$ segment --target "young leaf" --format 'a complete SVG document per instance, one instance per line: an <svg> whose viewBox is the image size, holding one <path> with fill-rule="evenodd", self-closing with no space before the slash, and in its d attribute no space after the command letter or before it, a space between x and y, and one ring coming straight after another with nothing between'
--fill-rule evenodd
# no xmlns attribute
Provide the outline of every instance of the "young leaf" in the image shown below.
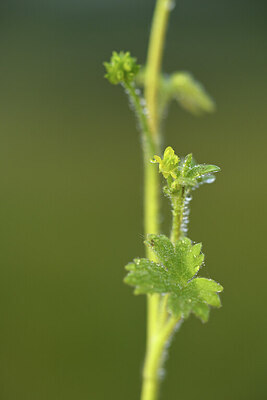
<svg viewBox="0 0 267 400"><path fill-rule="evenodd" d="M213 178L212 174L220 171L220 168L214 165L200 164L196 164L193 160L192 154L188 154L185 158L184 161L179 163L179 157L175 153L173 149L169 145L166 149L164 153L163 159L156 155L154 156L154 160L151 161L159 164L159 172L163 174L163 175L167 181L169 187L169 191L164 191L169 195L171 191L173 193L181 187L183 187L189 190L196 187L201 183L210 183L216 178Z"/></svg>
<svg viewBox="0 0 267 400"><path fill-rule="evenodd" d="M215 173L220 171L220 167L213 165L199 164L192 167L192 168L187 171L186 176L193 179L199 178L205 175Z"/></svg>
<svg viewBox="0 0 267 400"><path fill-rule="evenodd" d="M196 116L206 113L212 113L215 109L215 104L213 100L206 91L202 84L195 79L189 72L175 72L170 75L166 74L161 74L158 81L159 89L159 112L164 116L167 107L171 100L176 100L181 106L183 108ZM140 87L144 87L145 81L146 68L144 66L136 77L135 82Z"/></svg>
<svg viewBox="0 0 267 400"><path fill-rule="evenodd" d="M178 72L171 75L170 80L172 90L172 95L178 102L183 108L195 115L200 115L206 112L213 112L215 108L215 104L211 98L207 93L204 88L199 82L194 79L190 73L184 72Z"/></svg>
<svg viewBox="0 0 267 400"><path fill-rule="evenodd" d="M145 243L155 254L159 262L156 263L146 259L135 259L133 263L128 264L126 268L129 272L125 279L126 283L135 287L135 294L154 293L168 294L168 309L174 316L187 318L192 312L204 322L208 321L210 306L217 307L221 305L218 293L223 290L222 286L212 280L204 278L197 278L196 276L204 260L204 256L201 252L201 243L193 245L190 239L186 238L180 239L174 244L164 235L149 235Z"/></svg>
<svg viewBox="0 0 267 400"><path fill-rule="evenodd" d="M151 161L159 164L159 170L163 175L166 180L170 176L175 179L177 176L179 160L178 156L175 153L173 149L170 146L166 148L164 152L163 159L156 155L154 156L154 160Z"/></svg>

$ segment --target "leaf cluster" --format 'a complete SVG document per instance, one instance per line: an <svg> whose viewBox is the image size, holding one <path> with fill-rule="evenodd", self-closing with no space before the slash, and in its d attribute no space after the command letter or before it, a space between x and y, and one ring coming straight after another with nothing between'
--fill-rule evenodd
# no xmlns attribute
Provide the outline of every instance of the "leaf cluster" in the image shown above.
<svg viewBox="0 0 267 400"><path fill-rule="evenodd" d="M168 146L165 151L162 159L158 156L154 156L154 160L151 161L159 164L159 172L163 174L164 177L167 181L168 186L164 189L167 194L173 194L178 191L180 187L184 187L188 189L196 188L199 184L204 183L208 183L214 180L212 174L220 171L220 168L214 165L202 164L196 164L193 159L192 154L188 154L181 163L179 159L172 148Z"/></svg>
<svg viewBox="0 0 267 400"><path fill-rule="evenodd" d="M135 294L148 294L159 293L168 296L167 306L170 313L176 317L188 318L192 312L205 323L208 319L210 310L210 306L216 307L220 307L221 303L218 295L223 289L221 285L210 279L195 277L204 261L204 255L201 251L201 243L193 245L189 238L183 238L173 243L164 235L149 235L145 243L156 255L158 262L154 262L144 258L138 258L126 266L126 270L129 272L124 281L128 284L135 287Z"/></svg>
<svg viewBox="0 0 267 400"><path fill-rule="evenodd" d="M145 245L155 254L157 262L144 258L138 258L126 266L128 273L125 279L126 283L135 287L135 294L152 294L156 293L167 296L167 307L169 312L177 318L188 318L192 312L205 323L208 319L211 307L220 307L221 303L218 294L223 290L222 286L210 279L196 277L204 259L200 243L193 245L190 239L182 236L185 232L184 225L190 191L194 189L203 183L211 183L214 179L213 174L221 169L214 165L198 164L194 161L192 154L188 154L184 159L180 159L171 147L167 147L162 158L156 154L151 161L159 165L159 171L166 180L167 184L164 188L164 192L171 200L173 218L172 241L163 235L148 235ZM194 79L191 74L184 72L176 72L170 75L161 75L159 83L159 94L158 115L163 116L171 100L175 99L185 109L195 115L199 115L205 112L212 112L214 108L214 103L201 84ZM143 108L143 101L139 92L135 89L135 85L144 86L145 78L145 69L140 70L135 58L131 56L129 52L113 52L110 62L105 62L106 76L111 84L123 84L134 108L143 134L146 139L150 138L147 116Z"/></svg>

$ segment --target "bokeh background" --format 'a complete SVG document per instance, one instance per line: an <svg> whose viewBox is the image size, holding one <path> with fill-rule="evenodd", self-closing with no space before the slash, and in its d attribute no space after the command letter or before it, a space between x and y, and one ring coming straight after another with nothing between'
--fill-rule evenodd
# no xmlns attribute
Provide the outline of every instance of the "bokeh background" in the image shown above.
<svg viewBox="0 0 267 400"><path fill-rule="evenodd" d="M0 247L1 260L0 277L0 399L5 400L102 400L106 399L135 400L139 398L141 372L145 347L145 297L133 297L131 289L123 284L124 265L133 258L144 254L142 231L142 160L135 121L123 92L104 80L102 62L108 59L112 50L129 50L144 64L154 0L105 0L2 0L0 8ZM266 1L236 0L180 0L172 13L165 52L164 71L191 70L217 101L217 113L196 119L173 104L167 121L165 143L172 146L182 155L192 151L199 162L215 163L223 168L215 184L202 187L194 195L191 214L190 237L203 243L206 260L205 271L224 285L223 308L211 313L210 323L204 325L193 317L185 323L173 342L162 390L162 399L262 400L266 393L266 278L266 171L267 85L266 72L267 56ZM165 203L162 221L164 233L169 231L169 212Z"/></svg>

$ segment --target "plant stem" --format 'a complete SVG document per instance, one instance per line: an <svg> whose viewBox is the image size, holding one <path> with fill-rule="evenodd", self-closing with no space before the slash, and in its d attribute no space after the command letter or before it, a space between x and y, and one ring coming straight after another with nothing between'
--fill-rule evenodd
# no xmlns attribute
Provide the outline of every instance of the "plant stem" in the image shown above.
<svg viewBox="0 0 267 400"><path fill-rule="evenodd" d="M185 190L183 186L179 191L177 195L176 193L171 199L172 207L172 216L173 214L172 223L172 227L171 236L170 238L173 243L180 239L180 238L182 234L182 226L184 209L185 195Z"/></svg>
<svg viewBox="0 0 267 400"><path fill-rule="evenodd" d="M149 125L145 107L142 105L140 96L137 93L136 88L133 83L123 83L124 88L129 97L131 103L133 104L134 108L140 128L142 135L143 146L143 150L144 154L148 154L148 155L152 154L151 159L157 151L157 149L151 133ZM148 163L151 160L147 160Z"/></svg>
<svg viewBox="0 0 267 400"><path fill-rule="evenodd" d="M159 373L162 363L164 360L164 352L170 338L180 318L170 317L163 329L162 328L159 332L155 332L152 340L149 347L144 367L143 380L143 385L141 397L141 400L157 400L159 393Z"/></svg>
<svg viewBox="0 0 267 400"><path fill-rule="evenodd" d="M168 18L170 11L169 0L157 0L153 18L148 50L148 54L145 85L145 96L146 104L149 116L148 121L150 133L154 146L144 146L144 228L145 234L159 234L159 175L156 169L150 162L152 158L160 149L158 106L158 84L160 75L164 43ZM157 328L159 315L160 298L159 294L147 295L148 300L147 315L147 345L142 393L142 400L156 400L158 391L158 371L164 348L165 339L160 341L158 335L156 342L154 341ZM147 255L149 259L156 260L151 251L147 250Z"/></svg>
<svg viewBox="0 0 267 400"><path fill-rule="evenodd" d="M144 180L145 184L144 197L144 225L145 235L150 233L159 234L159 219L158 221L159 213L159 175L157 170L153 164L151 164L150 159L154 156L149 154L149 152L144 152ZM160 296L161 295L155 294L147 296L147 347L150 347L150 342L154 332L156 328L159 308ZM147 249L147 257L152 260L156 261L154 255L151 250Z"/></svg>
<svg viewBox="0 0 267 400"><path fill-rule="evenodd" d="M170 11L170 0L157 0L156 7L154 13L149 43L146 74L145 85L145 96L150 117L150 126L153 137L157 141L159 121L158 114L158 93L159 77L161 69L162 57L166 33L167 24Z"/></svg>

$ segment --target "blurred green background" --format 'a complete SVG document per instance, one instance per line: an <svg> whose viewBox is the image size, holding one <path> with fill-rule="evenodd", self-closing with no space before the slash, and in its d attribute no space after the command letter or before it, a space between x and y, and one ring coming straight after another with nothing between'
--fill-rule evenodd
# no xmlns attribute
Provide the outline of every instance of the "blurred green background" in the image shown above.
<svg viewBox="0 0 267 400"><path fill-rule="evenodd" d="M1 252L0 287L0 399L5 400L102 400L106 399L135 400L139 398L141 372L145 346L145 297L133 297L131 289L123 284L124 265L133 258L144 254L142 232L142 159L139 147L140 138L124 94L103 79L102 61L109 59L112 50L129 50L144 64L154 1L126 1L74 0L28 1L2 0L0 8L0 77L0 244ZM202 241L206 258L206 273L224 285L223 308L211 313L210 323L204 325L192 317L175 337L167 364L167 374L163 384L162 399L257 400L266 397L266 341L266 222L265 199L267 194L265 172L267 112L266 46L267 34L266 22L267 10L265 1L242 1L180 0L172 13L165 52L164 71L189 70L203 83L216 100L218 110L213 116L193 118L173 104L167 121L165 143L174 147L179 154L193 153L199 162L215 163L223 168L214 184L205 186L194 194L189 235L196 241ZM169 211L165 203L163 231L169 233Z"/></svg>

